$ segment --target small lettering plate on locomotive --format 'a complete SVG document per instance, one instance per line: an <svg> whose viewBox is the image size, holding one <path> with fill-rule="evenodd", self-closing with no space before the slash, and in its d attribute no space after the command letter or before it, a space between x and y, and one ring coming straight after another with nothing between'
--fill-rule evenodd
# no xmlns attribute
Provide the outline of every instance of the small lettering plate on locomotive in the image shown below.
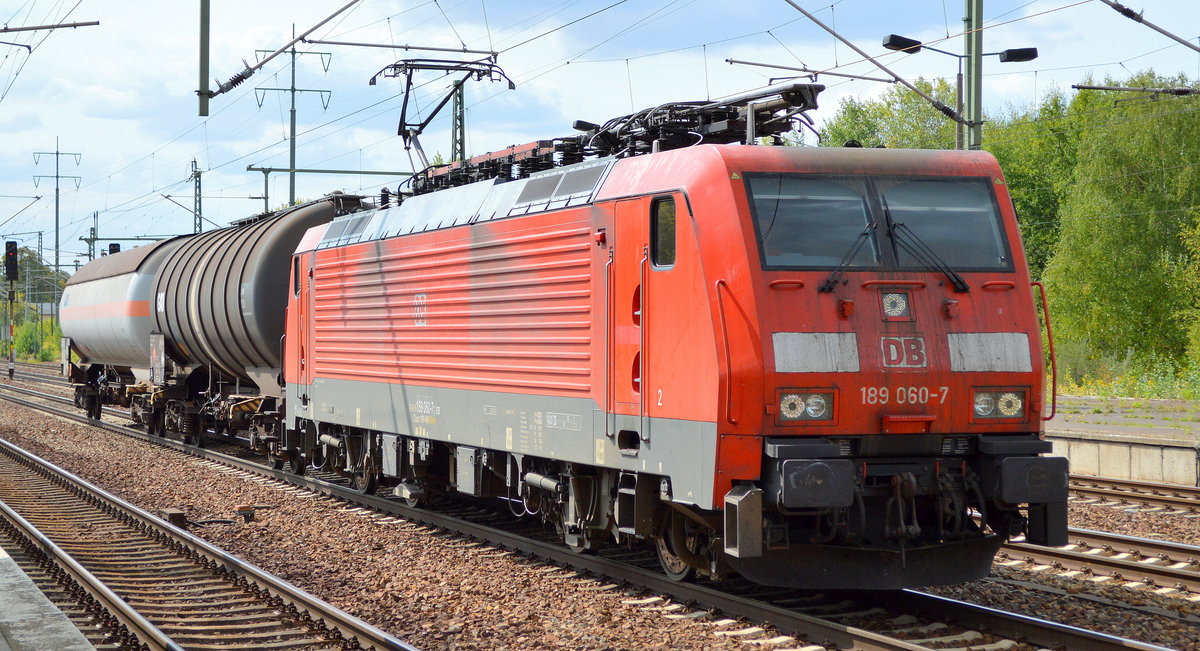
<svg viewBox="0 0 1200 651"><path fill-rule="evenodd" d="M577 431L581 431L581 416L577 414L572 414L552 412L546 412L544 422L546 427L553 428Z"/></svg>

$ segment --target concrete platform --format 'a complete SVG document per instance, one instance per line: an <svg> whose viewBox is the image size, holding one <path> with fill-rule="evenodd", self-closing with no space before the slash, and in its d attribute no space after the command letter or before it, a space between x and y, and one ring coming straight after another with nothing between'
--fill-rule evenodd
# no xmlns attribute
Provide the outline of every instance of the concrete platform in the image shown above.
<svg viewBox="0 0 1200 651"><path fill-rule="evenodd" d="M1181 401L1060 396L1058 415L1046 424L1046 437L1054 444L1054 453L1068 457L1072 473L1131 480L1161 482L1200 487L1200 403Z"/></svg>
<svg viewBox="0 0 1200 651"><path fill-rule="evenodd" d="M51 649L58 651L89 651L95 648L61 611L45 597L33 582L4 550L0 549L0 651L45 651Z"/></svg>

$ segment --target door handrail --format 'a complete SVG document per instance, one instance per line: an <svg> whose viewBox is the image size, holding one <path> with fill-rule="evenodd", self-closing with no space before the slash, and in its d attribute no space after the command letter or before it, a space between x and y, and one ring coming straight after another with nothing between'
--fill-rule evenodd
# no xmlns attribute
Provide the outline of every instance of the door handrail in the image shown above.
<svg viewBox="0 0 1200 651"><path fill-rule="evenodd" d="M1042 283L1037 281L1032 281L1031 285L1037 287L1039 291L1050 354L1051 367L1052 373L1052 407L1050 415L1042 417L1044 421L1052 420L1056 413L1057 389L1057 378L1056 357L1049 310L1045 289Z"/></svg>
<svg viewBox="0 0 1200 651"><path fill-rule="evenodd" d="M737 420L734 415L732 401L732 384L733 380L731 364L730 343L723 302L722 288L728 289L728 285L724 279L720 279L715 282L715 289L722 336L726 376L725 391L726 420L731 424L737 424Z"/></svg>
<svg viewBox="0 0 1200 651"><path fill-rule="evenodd" d="M612 362L612 349L615 330L613 320L613 305L612 278L614 263L614 248L608 248L608 260L605 265L605 322L606 332L605 341L604 388L605 434L610 438L615 437L616 433L610 425L612 421L611 416L615 411L612 396L613 373Z"/></svg>
<svg viewBox="0 0 1200 651"><path fill-rule="evenodd" d="M648 316L646 308L648 291L646 270L649 259L649 245L643 245L643 257L640 263L639 302L639 349L638 353L639 369L638 399L639 403L639 436L643 442L649 442L649 433L645 425L645 402L647 389L646 374L646 335Z"/></svg>

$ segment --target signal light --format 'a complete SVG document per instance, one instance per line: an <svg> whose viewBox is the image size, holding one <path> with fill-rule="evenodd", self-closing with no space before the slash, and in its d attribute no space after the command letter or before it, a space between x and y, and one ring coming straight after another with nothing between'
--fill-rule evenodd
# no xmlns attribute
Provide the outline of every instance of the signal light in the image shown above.
<svg viewBox="0 0 1200 651"><path fill-rule="evenodd" d="M4 263L6 280L13 281L18 280L18 243L15 241L6 241L5 246L5 254Z"/></svg>

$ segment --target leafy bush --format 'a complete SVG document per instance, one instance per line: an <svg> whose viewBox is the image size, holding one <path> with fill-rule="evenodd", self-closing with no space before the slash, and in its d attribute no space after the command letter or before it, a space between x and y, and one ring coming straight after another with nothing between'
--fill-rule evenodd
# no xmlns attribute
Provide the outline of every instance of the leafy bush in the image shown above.
<svg viewBox="0 0 1200 651"><path fill-rule="evenodd" d="M15 343L16 355L20 360L46 362L59 360L60 350L61 329L57 323L52 323L49 319L29 320L16 327Z"/></svg>
<svg viewBox="0 0 1200 651"><path fill-rule="evenodd" d="M1200 359L1191 359L1184 367L1171 360L1162 358L1136 359L1131 351L1120 357L1092 353L1086 345L1078 342L1063 342L1057 346L1059 377L1059 393L1063 394L1162 399L1200 400Z"/></svg>

